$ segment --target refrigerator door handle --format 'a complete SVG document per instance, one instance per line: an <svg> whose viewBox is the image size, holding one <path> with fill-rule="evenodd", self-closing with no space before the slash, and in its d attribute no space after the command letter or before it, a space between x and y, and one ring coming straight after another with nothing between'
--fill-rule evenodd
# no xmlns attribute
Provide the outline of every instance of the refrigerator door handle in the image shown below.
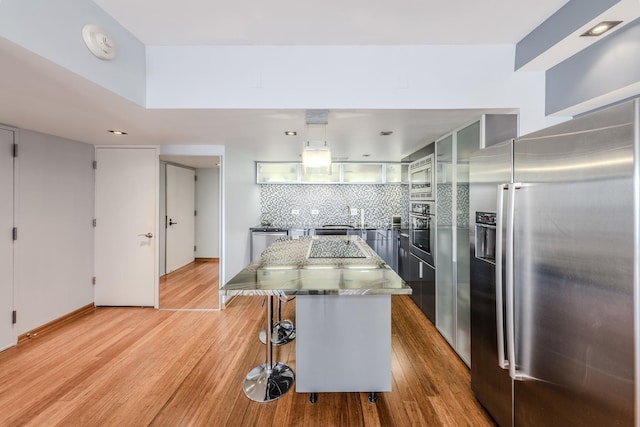
<svg viewBox="0 0 640 427"><path fill-rule="evenodd" d="M509 364L509 371L510 377L514 380L521 380L525 378L516 368L517 364L515 350L515 310L514 306L515 302L514 269L514 234L515 204L516 190L523 186L519 183L508 184L507 198L506 253L506 315L507 337L507 349Z"/></svg>
<svg viewBox="0 0 640 427"><path fill-rule="evenodd" d="M505 355L505 336L504 334L505 328L503 308L504 304L503 291L503 279L502 275L503 267L503 249L502 245L503 237L504 193L508 188L508 184L499 184L497 188L496 231L495 244L495 284L496 306L496 324L497 342L498 366L503 369L509 369L509 363Z"/></svg>

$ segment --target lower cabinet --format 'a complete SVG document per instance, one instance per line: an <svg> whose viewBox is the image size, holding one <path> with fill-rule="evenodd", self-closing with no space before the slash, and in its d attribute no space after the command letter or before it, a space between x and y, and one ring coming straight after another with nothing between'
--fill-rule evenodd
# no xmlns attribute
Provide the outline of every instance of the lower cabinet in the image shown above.
<svg viewBox="0 0 640 427"><path fill-rule="evenodd" d="M298 393L315 392L387 392L392 390L391 366L392 362L391 339L391 295L297 295L296 300L296 336L295 340L296 352L295 386Z"/></svg>
<svg viewBox="0 0 640 427"><path fill-rule="evenodd" d="M366 230L362 230L361 236L366 242L394 271L398 271L398 229L368 229Z"/></svg>
<svg viewBox="0 0 640 427"><path fill-rule="evenodd" d="M397 262L397 271L401 278L407 282L411 281L410 280L410 251L409 236L407 230L400 230L399 235L398 251Z"/></svg>
<svg viewBox="0 0 640 427"><path fill-rule="evenodd" d="M412 298L433 324L435 324L436 305L435 294L435 268L426 262L412 254L409 255L409 278L408 282L412 290Z"/></svg>

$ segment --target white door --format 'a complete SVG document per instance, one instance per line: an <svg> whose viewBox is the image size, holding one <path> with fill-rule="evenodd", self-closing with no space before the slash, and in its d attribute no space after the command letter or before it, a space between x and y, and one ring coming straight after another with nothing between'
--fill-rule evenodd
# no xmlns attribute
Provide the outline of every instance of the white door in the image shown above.
<svg viewBox="0 0 640 427"><path fill-rule="evenodd" d="M157 228L159 163L157 148L96 148L96 194L95 273L96 277L95 294L95 304L99 306L156 306L157 284Z"/></svg>
<svg viewBox="0 0 640 427"><path fill-rule="evenodd" d="M13 229L14 223L13 219L14 209L14 161L13 154L14 132L4 129L0 129L0 351L16 344L16 338L12 320L12 313L14 309L13 252Z"/></svg>
<svg viewBox="0 0 640 427"><path fill-rule="evenodd" d="M171 165L167 165L166 176L166 202L167 218L166 241L166 273L171 272L194 261L195 255L195 170Z"/></svg>

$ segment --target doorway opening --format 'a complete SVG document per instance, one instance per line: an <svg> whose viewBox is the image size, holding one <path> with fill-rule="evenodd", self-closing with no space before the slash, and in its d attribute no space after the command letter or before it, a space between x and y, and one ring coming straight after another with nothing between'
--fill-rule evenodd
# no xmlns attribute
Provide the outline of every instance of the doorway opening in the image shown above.
<svg viewBox="0 0 640 427"><path fill-rule="evenodd" d="M222 207L220 165L222 157L216 156L165 155L160 155L160 184L159 277L159 308L169 310L219 310L220 267L221 229L220 215Z"/></svg>

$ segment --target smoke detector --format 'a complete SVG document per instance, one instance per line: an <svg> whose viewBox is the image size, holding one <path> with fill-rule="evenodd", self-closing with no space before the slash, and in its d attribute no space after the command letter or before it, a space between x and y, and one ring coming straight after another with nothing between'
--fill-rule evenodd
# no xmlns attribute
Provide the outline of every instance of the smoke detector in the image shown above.
<svg viewBox="0 0 640 427"><path fill-rule="evenodd" d="M87 47L91 52L92 54L100 59L109 60L115 58L115 44L103 29L93 24L88 24L83 27L82 32L83 39Z"/></svg>

